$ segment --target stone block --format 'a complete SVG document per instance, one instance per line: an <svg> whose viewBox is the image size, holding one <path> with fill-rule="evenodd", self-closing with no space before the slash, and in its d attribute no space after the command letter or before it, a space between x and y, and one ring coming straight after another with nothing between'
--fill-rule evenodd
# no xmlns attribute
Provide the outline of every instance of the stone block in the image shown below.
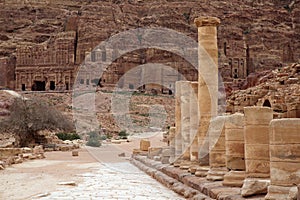
<svg viewBox="0 0 300 200"><path fill-rule="evenodd" d="M27 147L23 147L25 148L22 148L22 153L32 153L33 152L32 148Z"/></svg>
<svg viewBox="0 0 300 200"><path fill-rule="evenodd" d="M16 156L20 154L22 154L22 149L20 148L0 148L0 159L2 159L7 158L12 156Z"/></svg>
<svg viewBox="0 0 300 200"><path fill-rule="evenodd" d="M247 176L249 175L251 177L269 177L270 175L270 162L267 160L245 160Z"/></svg>
<svg viewBox="0 0 300 200"><path fill-rule="evenodd" d="M221 150L225 152L225 137L226 136L222 135L215 137L211 137L211 135L209 136L210 138L209 137L210 141L210 145L209 143L210 147L209 145L210 150Z"/></svg>
<svg viewBox="0 0 300 200"><path fill-rule="evenodd" d="M245 134L244 135L245 140L245 144L269 144L269 126L255 125L248 125L244 127Z"/></svg>
<svg viewBox="0 0 300 200"><path fill-rule="evenodd" d="M262 160L269 161L270 158L269 153L269 145L267 144L245 144L245 158L247 158L247 160Z"/></svg>
<svg viewBox="0 0 300 200"><path fill-rule="evenodd" d="M150 141L148 140L142 139L140 142L140 150L144 151L148 151L148 149L150 146Z"/></svg>
<svg viewBox="0 0 300 200"><path fill-rule="evenodd" d="M225 122L225 129L243 129L245 121L244 120L244 114L240 113L235 113L233 114L228 116Z"/></svg>
<svg viewBox="0 0 300 200"><path fill-rule="evenodd" d="M162 148L151 147L149 148L148 149L148 153L147 157L151 159L153 159L154 156L159 156L161 154L162 150Z"/></svg>
<svg viewBox="0 0 300 200"><path fill-rule="evenodd" d="M228 157L233 156L240 156L244 157L244 143L240 141L226 141L226 154Z"/></svg>
<svg viewBox="0 0 300 200"><path fill-rule="evenodd" d="M210 166L213 167L222 167L226 166L226 154L225 156L224 151L213 151L211 152L210 152L209 156L210 156L209 160L210 162Z"/></svg>
<svg viewBox="0 0 300 200"><path fill-rule="evenodd" d="M300 165L299 163L285 162L272 162L270 163L271 173L271 183L272 185L281 186L291 186L296 185L300 183Z"/></svg>
<svg viewBox="0 0 300 200"><path fill-rule="evenodd" d="M37 154L44 153L43 146L41 145L37 146L36 145L33 149L33 154Z"/></svg>
<svg viewBox="0 0 300 200"><path fill-rule="evenodd" d="M299 129L300 131L300 119L275 119L271 121L270 126L270 144L299 144L300 138Z"/></svg>
<svg viewBox="0 0 300 200"><path fill-rule="evenodd" d="M225 132L225 137L226 141L244 141L244 130L243 128L235 129L227 129L226 127Z"/></svg>
<svg viewBox="0 0 300 200"><path fill-rule="evenodd" d="M270 161L273 162L296 162L300 164L300 144L284 144L280 145L279 144L277 145L270 145ZM298 142L300 143L300 141Z"/></svg>
<svg viewBox="0 0 300 200"><path fill-rule="evenodd" d="M270 180L256 179L248 179L244 180L243 186L241 190L241 195L244 197L255 195L263 194L267 194L268 188L268 187L270 184Z"/></svg>
<svg viewBox="0 0 300 200"><path fill-rule="evenodd" d="M253 106L251 107L246 107L244 108L245 118L245 125L269 125L270 122L273 118L273 111L271 108L265 107Z"/></svg>
<svg viewBox="0 0 300 200"><path fill-rule="evenodd" d="M230 155L232 156L227 156L226 159L226 166L228 169L235 170L245 170L245 161L244 156L234 156Z"/></svg>
<svg viewBox="0 0 300 200"><path fill-rule="evenodd" d="M79 156L79 151L77 150L73 150L72 152L72 156Z"/></svg>

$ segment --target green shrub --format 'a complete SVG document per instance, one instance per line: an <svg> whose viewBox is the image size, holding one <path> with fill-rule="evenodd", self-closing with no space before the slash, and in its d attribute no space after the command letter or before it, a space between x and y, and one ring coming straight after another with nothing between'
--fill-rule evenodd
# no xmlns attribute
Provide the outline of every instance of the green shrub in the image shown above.
<svg viewBox="0 0 300 200"><path fill-rule="evenodd" d="M89 139L86 145L89 146L96 147L100 147L101 145L102 144L98 141L101 139L98 133L93 131L93 132L88 133L89 137Z"/></svg>
<svg viewBox="0 0 300 200"><path fill-rule="evenodd" d="M123 131L120 131L118 135L121 137L124 137L128 135L126 132L126 130L121 130Z"/></svg>
<svg viewBox="0 0 300 200"><path fill-rule="evenodd" d="M59 139L64 140L70 140L81 139L79 135L76 133L57 133L56 135Z"/></svg>
<svg viewBox="0 0 300 200"><path fill-rule="evenodd" d="M99 138L102 140L106 140L107 138L107 136L105 135L103 135Z"/></svg>

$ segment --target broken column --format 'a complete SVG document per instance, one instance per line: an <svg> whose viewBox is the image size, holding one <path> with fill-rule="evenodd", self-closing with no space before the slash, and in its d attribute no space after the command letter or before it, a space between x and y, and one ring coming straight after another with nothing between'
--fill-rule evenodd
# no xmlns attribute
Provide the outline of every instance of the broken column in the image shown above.
<svg viewBox="0 0 300 200"><path fill-rule="evenodd" d="M223 179L224 176L227 172L226 164L225 147L225 130L224 123L225 125L226 116L217 116L212 120L210 124L208 134L209 132L209 163L210 169L208 172L207 176L207 180L216 181L224 180Z"/></svg>
<svg viewBox="0 0 300 200"><path fill-rule="evenodd" d="M198 128L199 124L198 109L198 82L190 82L190 126L190 140L191 144L190 149L190 161L198 161Z"/></svg>
<svg viewBox="0 0 300 200"><path fill-rule="evenodd" d="M245 141L245 154L246 174L246 178L244 181L241 194L244 196L248 196L258 194L267 194L267 187L270 181L270 167L269 144L269 124L273 117L273 112L271 108L267 107L244 107L245 117L244 137Z"/></svg>
<svg viewBox="0 0 300 200"><path fill-rule="evenodd" d="M173 162L176 162L180 157L182 153L182 145L181 126L181 98L181 81L177 81L175 84L175 157Z"/></svg>
<svg viewBox="0 0 300 200"><path fill-rule="evenodd" d="M244 145L244 115L240 113L235 113L235 114L228 116L225 122L225 130L226 162L226 167L230 170L224 177L223 185L233 187L241 187L245 178L245 168Z"/></svg>
<svg viewBox="0 0 300 200"><path fill-rule="evenodd" d="M198 156L200 165L209 165L209 154L208 139L207 134L209 125L211 118L217 116L218 98L218 58L217 35L217 27L220 23L220 19L213 17L200 17L195 19L195 23L198 28L198 57L199 65L198 70L199 74L198 81L198 104L200 121L199 126L199 133L198 138L199 152Z"/></svg>
<svg viewBox="0 0 300 200"><path fill-rule="evenodd" d="M291 191L297 191L297 186L300 182L300 119L277 119L271 121L270 126L270 174L271 184L268 188L268 193L265 199L296 199L296 192ZM294 193L293 198L288 197L290 193Z"/></svg>

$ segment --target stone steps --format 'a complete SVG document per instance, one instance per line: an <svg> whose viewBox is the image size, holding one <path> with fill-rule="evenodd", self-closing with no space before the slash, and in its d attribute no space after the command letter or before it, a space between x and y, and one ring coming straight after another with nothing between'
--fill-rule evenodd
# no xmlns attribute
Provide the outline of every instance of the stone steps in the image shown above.
<svg viewBox="0 0 300 200"><path fill-rule="evenodd" d="M136 155L132 157L131 162L133 164L146 173L167 187L186 198L191 199L197 199L206 200L210 199L227 200L232 200L253 199L257 200L264 199L264 195L251 197L247 198L243 198L240 194L241 193L241 189L237 187L227 187L222 185L222 181L216 181L212 182L205 179L207 178L197 177L193 175L186 170L179 169L167 164L161 164L161 162L149 159L145 156Z"/></svg>

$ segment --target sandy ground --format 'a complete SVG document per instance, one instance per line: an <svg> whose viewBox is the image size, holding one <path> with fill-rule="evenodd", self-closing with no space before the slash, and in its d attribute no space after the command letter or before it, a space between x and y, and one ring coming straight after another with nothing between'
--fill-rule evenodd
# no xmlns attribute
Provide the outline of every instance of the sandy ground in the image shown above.
<svg viewBox="0 0 300 200"><path fill-rule="evenodd" d="M31 199L35 196L57 190L57 188L62 187L57 183L68 181L74 181L79 184L82 180L82 176L79 175L89 172L92 172L99 169L99 165L107 163L127 162L131 154L133 148L139 148L139 139L135 138L132 142L119 144L104 144L99 148L93 148L89 147L79 149L79 157L72 157L70 152L46 152L46 158L42 160L37 160L29 161L9 167L4 170L0 171L0 178L1 182L0 187L0 199L7 199L11 200L18 199ZM163 135L159 134L151 138L150 138L152 146L162 146L166 144L161 141ZM119 157L119 153L125 153L126 157Z"/></svg>

